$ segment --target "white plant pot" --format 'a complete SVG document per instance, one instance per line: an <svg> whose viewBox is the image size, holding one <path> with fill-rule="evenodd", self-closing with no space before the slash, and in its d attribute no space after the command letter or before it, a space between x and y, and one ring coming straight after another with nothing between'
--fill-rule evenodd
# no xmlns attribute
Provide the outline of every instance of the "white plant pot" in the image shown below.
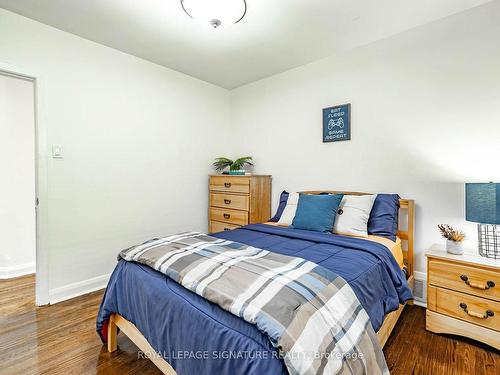
<svg viewBox="0 0 500 375"><path fill-rule="evenodd" d="M463 248L463 242L456 242L451 240L447 240L446 244L446 248L447 252L453 254L458 255L462 255L464 251Z"/></svg>

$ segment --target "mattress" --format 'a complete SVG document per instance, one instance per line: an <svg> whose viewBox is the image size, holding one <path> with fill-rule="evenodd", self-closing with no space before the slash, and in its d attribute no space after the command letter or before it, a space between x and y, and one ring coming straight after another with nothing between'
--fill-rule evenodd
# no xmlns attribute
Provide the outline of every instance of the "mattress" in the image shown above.
<svg viewBox="0 0 500 375"><path fill-rule="evenodd" d="M397 236L396 241L392 241L392 240L385 237L378 236L372 235L368 235L368 238L352 236L354 238L360 238L375 242L384 245L390 252L393 255L401 269L404 267L404 259L401 239ZM277 227L286 228L286 226L279 225L277 222L267 222L266 225L276 226Z"/></svg>
<svg viewBox="0 0 500 375"><path fill-rule="evenodd" d="M135 324L154 349L158 352L172 365L179 375L187 375L201 373L228 374L287 374L283 362L265 334L259 331L256 326L248 323L184 288L166 276L146 266L121 260L112 274L98 313L96 328L102 339L106 342L106 327L110 314L117 313ZM304 258L320 265L342 277L348 282L366 311L375 330L381 326L386 314L397 309L400 303L405 303L412 295L403 272L388 247L376 241L258 224L215 234L213 236L246 244L282 254ZM185 353L197 353L204 358L185 357ZM243 356L230 358L236 354Z"/></svg>
<svg viewBox="0 0 500 375"><path fill-rule="evenodd" d="M373 235L369 235L367 240L379 243L387 247L387 248L394 257L400 268L404 268L404 259L401 238L397 237L395 242L387 238Z"/></svg>

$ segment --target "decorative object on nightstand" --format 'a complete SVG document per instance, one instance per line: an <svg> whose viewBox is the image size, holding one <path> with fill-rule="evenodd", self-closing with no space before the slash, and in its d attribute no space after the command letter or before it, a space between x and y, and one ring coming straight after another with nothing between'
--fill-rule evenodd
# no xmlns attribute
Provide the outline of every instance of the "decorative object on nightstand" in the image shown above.
<svg viewBox="0 0 500 375"><path fill-rule="evenodd" d="M438 224L438 228L442 236L442 237L446 239L446 248L447 252L452 254L459 255L463 254L463 241L465 238L465 233L461 231L452 229L454 228L447 224Z"/></svg>
<svg viewBox="0 0 500 375"><path fill-rule="evenodd" d="M209 232L211 233L234 229L249 224L262 223L268 221L271 216L271 176L267 175L235 176L225 175L210 175L209 180Z"/></svg>
<svg viewBox="0 0 500 375"><path fill-rule="evenodd" d="M245 175L244 167L249 166L254 166L253 162L252 157L248 156L244 157L234 160L234 161L230 159L223 157L216 158L213 164L213 166L218 173L234 175ZM224 170L229 169L228 172Z"/></svg>
<svg viewBox="0 0 500 375"><path fill-rule="evenodd" d="M446 252L443 247L435 245L426 253L427 259L427 296L426 329L432 332L454 334L471 338L485 343L500 350L500 260L489 259L478 255L472 251L465 251L463 255L453 255Z"/></svg>
<svg viewBox="0 0 500 375"><path fill-rule="evenodd" d="M500 258L500 229L496 227L500 222L500 184L491 182L489 183L466 183L466 220L478 223L478 236L479 254L482 256L495 259Z"/></svg>

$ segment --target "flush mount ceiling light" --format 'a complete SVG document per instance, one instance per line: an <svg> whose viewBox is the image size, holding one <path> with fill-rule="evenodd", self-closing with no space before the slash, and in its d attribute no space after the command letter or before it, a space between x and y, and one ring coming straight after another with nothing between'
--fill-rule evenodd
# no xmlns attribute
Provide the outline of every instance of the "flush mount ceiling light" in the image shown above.
<svg viewBox="0 0 500 375"><path fill-rule="evenodd" d="M228 27L237 23L242 20L246 13L247 7L245 0L180 0L181 5L186 14L198 23L205 26L209 26L215 29L220 29Z"/></svg>

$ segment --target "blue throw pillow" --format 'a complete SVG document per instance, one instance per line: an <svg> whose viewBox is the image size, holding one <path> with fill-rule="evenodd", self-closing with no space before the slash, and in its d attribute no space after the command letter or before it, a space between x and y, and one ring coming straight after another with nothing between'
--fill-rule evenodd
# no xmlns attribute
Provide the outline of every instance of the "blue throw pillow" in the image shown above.
<svg viewBox="0 0 500 375"><path fill-rule="evenodd" d="M275 215L268 221L273 222L277 222L279 221L284 210L286 206L289 195L288 191L283 191L280 196L279 205Z"/></svg>
<svg viewBox="0 0 500 375"><path fill-rule="evenodd" d="M342 194L332 195L316 195L300 194L295 216L292 223L292 228L322 232L332 232L335 217L343 196Z"/></svg>
<svg viewBox="0 0 500 375"><path fill-rule="evenodd" d="M368 234L385 237L390 239L396 242L396 238L398 226L398 214L400 205L399 202L400 197L396 194L378 194L373 205L368 223Z"/></svg>

